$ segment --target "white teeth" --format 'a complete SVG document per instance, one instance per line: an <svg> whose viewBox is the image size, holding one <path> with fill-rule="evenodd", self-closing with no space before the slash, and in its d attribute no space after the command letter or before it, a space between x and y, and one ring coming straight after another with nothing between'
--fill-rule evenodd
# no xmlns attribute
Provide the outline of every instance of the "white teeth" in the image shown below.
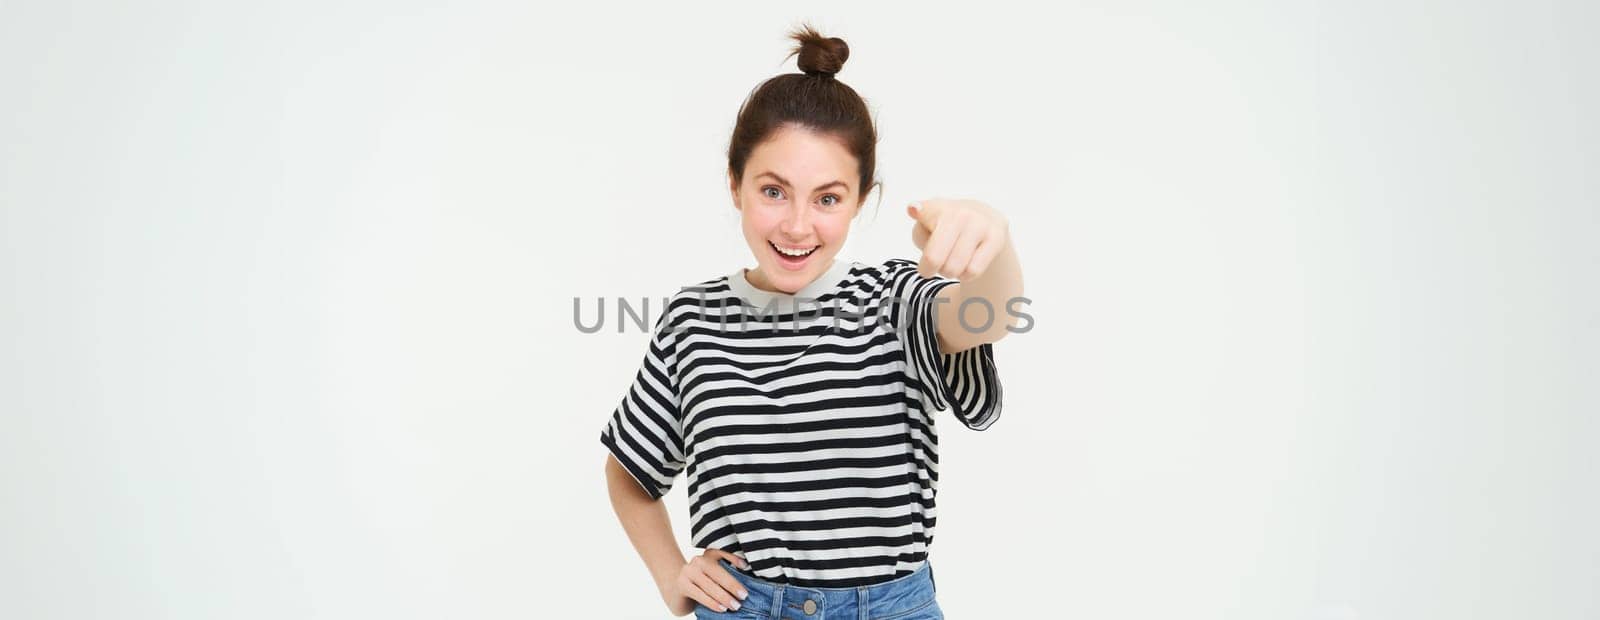
<svg viewBox="0 0 1600 620"><path fill-rule="evenodd" d="M809 248L801 250L793 250L772 244L779 252L788 256L798 257L805 256L816 250L818 246L813 246Z"/></svg>

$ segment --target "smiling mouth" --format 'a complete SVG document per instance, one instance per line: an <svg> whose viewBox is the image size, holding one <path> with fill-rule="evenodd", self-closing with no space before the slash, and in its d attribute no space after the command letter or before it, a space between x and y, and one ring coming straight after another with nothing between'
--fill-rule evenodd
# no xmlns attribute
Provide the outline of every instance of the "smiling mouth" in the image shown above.
<svg viewBox="0 0 1600 620"><path fill-rule="evenodd" d="M781 257L797 261L805 258L816 251L821 245L815 246L797 248L778 245L769 241L769 244Z"/></svg>

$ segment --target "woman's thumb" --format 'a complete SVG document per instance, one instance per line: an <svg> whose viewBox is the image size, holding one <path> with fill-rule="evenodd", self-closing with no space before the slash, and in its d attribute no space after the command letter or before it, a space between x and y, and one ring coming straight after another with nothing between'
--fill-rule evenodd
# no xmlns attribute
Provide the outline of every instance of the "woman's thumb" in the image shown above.
<svg viewBox="0 0 1600 620"><path fill-rule="evenodd" d="M744 569L749 569L750 567L747 561L743 558L731 552L719 549L714 549L715 554Z"/></svg>

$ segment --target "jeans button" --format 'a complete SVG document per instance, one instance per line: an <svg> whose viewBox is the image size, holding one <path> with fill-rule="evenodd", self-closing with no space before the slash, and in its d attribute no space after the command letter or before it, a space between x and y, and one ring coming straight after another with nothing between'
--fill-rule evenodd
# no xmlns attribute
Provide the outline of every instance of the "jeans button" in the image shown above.
<svg viewBox="0 0 1600 620"><path fill-rule="evenodd" d="M807 598L803 605L803 610L806 615L812 615L816 612L817 606L816 601Z"/></svg>

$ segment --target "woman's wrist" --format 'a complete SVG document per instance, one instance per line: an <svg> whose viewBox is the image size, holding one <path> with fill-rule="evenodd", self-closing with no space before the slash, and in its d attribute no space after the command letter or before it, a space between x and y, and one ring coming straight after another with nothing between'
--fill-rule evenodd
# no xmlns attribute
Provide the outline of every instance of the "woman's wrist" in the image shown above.
<svg viewBox="0 0 1600 620"><path fill-rule="evenodd" d="M651 567L652 574L659 592L670 601L670 597L680 595L677 590L676 583L678 577L681 573L683 568L687 564L687 560L680 557L675 563L669 560Z"/></svg>

